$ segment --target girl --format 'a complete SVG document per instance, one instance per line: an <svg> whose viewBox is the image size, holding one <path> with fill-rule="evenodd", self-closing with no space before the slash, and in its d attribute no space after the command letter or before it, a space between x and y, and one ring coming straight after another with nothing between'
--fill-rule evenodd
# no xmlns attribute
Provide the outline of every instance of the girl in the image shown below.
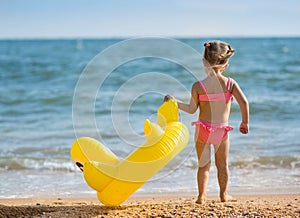
<svg viewBox="0 0 300 218"><path fill-rule="evenodd" d="M196 203L203 204L206 200L206 192L211 161L210 144L214 144L215 155L215 159L218 175L218 181L220 189L220 199L223 203L231 198L227 194L229 174L228 165L229 139L229 131L234 129L228 125L228 121L230 112L231 101L235 98L239 105L242 117L242 121L240 125L240 133L247 134L249 130L249 107L247 99L243 93L237 82L230 78L227 78L221 74L227 69L229 59L235 52L228 43L217 41L213 41L204 44L205 49L203 57L204 68L207 76L204 80L195 82L192 87L191 94L191 98L188 105L177 100L179 109L191 114L195 113L199 107L200 111L198 121L191 123L196 126L195 141L198 160L198 169L197 178L199 195ZM163 101L167 101L174 97L166 95Z"/></svg>

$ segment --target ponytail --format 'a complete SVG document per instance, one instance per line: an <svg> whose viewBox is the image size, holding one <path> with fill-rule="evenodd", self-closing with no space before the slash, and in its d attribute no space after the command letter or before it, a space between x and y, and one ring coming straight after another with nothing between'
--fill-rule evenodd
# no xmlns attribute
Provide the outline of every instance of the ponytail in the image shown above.
<svg viewBox="0 0 300 218"><path fill-rule="evenodd" d="M229 44L221 41L211 41L213 42L204 43L204 46L205 48L203 57L208 63L211 67L216 67L223 66L228 63L230 57L232 57L234 53L234 51Z"/></svg>

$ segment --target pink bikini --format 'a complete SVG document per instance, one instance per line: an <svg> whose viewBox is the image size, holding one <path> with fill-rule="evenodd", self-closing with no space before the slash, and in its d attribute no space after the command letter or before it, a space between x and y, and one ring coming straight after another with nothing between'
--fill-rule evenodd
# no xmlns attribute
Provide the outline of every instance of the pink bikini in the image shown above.
<svg viewBox="0 0 300 218"><path fill-rule="evenodd" d="M221 123L211 123L206 121L200 120L197 121L192 123L192 125L196 125L196 133L199 139L207 144L215 144L213 145L220 144L227 136L229 131L233 130L234 129L230 126L229 126L227 122ZM205 94L199 95L199 101L218 102L226 102L233 101L233 97L229 90L230 90L230 85L231 81L229 77L228 79L226 91L226 92L222 93L212 94L207 94L206 90L202 82L200 81L199 80L199 84L202 89L204 93Z"/></svg>

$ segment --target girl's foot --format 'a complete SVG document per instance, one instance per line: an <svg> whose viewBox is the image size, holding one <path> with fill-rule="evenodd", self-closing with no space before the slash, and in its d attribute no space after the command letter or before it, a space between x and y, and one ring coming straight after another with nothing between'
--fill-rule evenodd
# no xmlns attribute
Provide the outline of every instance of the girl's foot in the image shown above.
<svg viewBox="0 0 300 218"><path fill-rule="evenodd" d="M206 202L206 197L201 197L199 196L195 203L200 204L205 204Z"/></svg>
<svg viewBox="0 0 300 218"><path fill-rule="evenodd" d="M233 197L229 195L225 194L224 195L220 195L220 198L221 202L225 202L233 200Z"/></svg>

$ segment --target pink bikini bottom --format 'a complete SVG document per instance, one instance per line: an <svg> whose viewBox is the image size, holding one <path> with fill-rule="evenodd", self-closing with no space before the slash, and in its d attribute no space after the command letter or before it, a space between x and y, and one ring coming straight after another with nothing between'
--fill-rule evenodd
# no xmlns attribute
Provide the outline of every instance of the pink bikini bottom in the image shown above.
<svg viewBox="0 0 300 218"><path fill-rule="evenodd" d="M229 131L233 130L234 129L230 126L229 126L227 122L223 123L212 123L201 120L199 120L197 121L192 123L192 125L196 125L196 133L199 139L205 143L208 144L212 144L217 145L221 143L227 136Z"/></svg>

